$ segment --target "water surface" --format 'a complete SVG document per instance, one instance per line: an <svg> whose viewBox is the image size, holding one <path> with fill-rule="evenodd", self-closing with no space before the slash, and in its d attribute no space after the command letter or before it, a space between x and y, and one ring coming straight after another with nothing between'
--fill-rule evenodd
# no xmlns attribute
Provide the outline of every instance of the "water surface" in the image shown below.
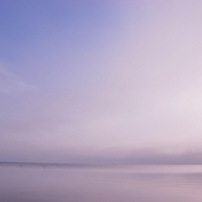
<svg viewBox="0 0 202 202"><path fill-rule="evenodd" d="M18 165L14 166L0 165L0 201L3 202L180 202L202 202L202 166L128 166L85 166L87 167L79 166L46 166L42 165L38 166Z"/></svg>

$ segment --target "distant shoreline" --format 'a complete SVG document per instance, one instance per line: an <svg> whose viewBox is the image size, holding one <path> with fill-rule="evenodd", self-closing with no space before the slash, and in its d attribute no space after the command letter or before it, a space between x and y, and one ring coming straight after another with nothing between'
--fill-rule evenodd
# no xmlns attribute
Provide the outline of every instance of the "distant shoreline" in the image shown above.
<svg viewBox="0 0 202 202"><path fill-rule="evenodd" d="M156 164L152 164L146 163L141 164L133 163L135 164L119 163L61 163L37 162L7 162L2 161L1 163L0 161L0 166L20 166L20 165L27 166L37 166L42 167L40 166L58 167L94 167L117 166L179 166L177 165L186 166L194 166L198 165L198 166L202 165L202 164L198 163L199 164L189 164L179 163L173 164L165 163L159 164L161 163Z"/></svg>

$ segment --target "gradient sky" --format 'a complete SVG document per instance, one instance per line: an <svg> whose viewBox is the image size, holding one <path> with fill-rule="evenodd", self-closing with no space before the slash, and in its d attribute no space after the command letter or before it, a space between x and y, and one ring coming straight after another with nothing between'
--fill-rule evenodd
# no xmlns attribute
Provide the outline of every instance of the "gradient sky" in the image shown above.
<svg viewBox="0 0 202 202"><path fill-rule="evenodd" d="M153 151L179 154L185 152L202 152L202 16L202 1L196 0L98 0L0 0L0 145L0 161L32 161L67 162L77 158L104 156L120 156L129 152Z"/></svg>

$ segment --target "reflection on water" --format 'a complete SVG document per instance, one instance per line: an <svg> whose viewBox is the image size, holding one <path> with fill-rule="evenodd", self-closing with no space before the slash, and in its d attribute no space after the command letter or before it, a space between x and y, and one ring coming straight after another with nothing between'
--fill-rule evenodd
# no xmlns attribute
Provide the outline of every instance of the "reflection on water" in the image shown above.
<svg viewBox="0 0 202 202"><path fill-rule="evenodd" d="M19 165L14 167L0 166L0 201L3 202L82 202L165 202L197 202L202 201L202 166L142 166L96 167L89 167L76 169L76 167L68 168L48 167L28 167Z"/></svg>

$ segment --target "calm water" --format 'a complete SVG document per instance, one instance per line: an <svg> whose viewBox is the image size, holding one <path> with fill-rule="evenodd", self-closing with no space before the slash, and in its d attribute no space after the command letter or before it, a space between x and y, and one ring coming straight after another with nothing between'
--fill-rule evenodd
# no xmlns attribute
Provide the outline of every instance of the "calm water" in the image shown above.
<svg viewBox="0 0 202 202"><path fill-rule="evenodd" d="M0 165L0 202L202 202L202 166L132 166L106 167L66 168L58 168L57 166L44 168L39 166L23 166L22 168L19 166L5 166Z"/></svg>

